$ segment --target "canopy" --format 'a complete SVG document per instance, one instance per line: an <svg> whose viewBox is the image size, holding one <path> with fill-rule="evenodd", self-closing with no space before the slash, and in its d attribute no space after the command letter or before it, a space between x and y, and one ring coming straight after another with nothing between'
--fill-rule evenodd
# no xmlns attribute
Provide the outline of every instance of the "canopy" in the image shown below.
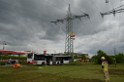
<svg viewBox="0 0 124 82"><path fill-rule="evenodd" d="M0 50L0 54L7 55L24 55L26 53L24 52L20 52L12 51L4 50Z"/></svg>

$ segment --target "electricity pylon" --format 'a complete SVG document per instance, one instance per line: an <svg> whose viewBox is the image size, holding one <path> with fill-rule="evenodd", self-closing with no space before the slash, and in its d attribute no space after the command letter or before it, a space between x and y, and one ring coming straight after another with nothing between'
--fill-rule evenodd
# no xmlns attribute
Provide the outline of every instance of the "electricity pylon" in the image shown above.
<svg viewBox="0 0 124 82"><path fill-rule="evenodd" d="M100 13L103 18L104 16L105 15L113 14L115 16L116 13L120 13L124 12L124 5L122 5L118 7L113 9L114 10L107 11L109 12Z"/></svg>
<svg viewBox="0 0 124 82"><path fill-rule="evenodd" d="M82 17L88 17L89 19L89 15L86 13L85 13L81 15L73 15L71 14L71 10L70 3L68 7L68 11L66 17L67 18L60 19L54 20L56 21L51 21L51 23L56 23L54 24L60 23L58 22L64 23L65 20L66 22L66 34L65 47L65 54L69 55L73 56L72 55L74 51L74 50L73 47L74 49L73 45L73 41L75 38L75 33L74 33L72 25L74 24L72 24L74 19L79 19L80 21Z"/></svg>
<svg viewBox="0 0 124 82"><path fill-rule="evenodd" d="M116 13L120 13L124 12L124 5L122 5L118 7L113 9L113 10L107 12L101 13L100 13L103 18L105 14L106 15L113 14L115 17ZM115 68L116 66L116 48L114 48L114 56L115 54L114 60Z"/></svg>

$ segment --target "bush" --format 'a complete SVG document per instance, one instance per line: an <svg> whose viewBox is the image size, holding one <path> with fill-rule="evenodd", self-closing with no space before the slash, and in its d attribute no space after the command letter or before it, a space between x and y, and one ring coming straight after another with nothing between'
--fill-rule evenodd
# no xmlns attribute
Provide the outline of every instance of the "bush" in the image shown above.
<svg viewBox="0 0 124 82"><path fill-rule="evenodd" d="M22 57L10 56L1 56L1 59L11 59L9 58L14 59L22 60L22 59L26 60L26 57Z"/></svg>
<svg viewBox="0 0 124 82"><path fill-rule="evenodd" d="M115 56L117 64L118 63L124 63L124 54L120 53Z"/></svg>
<svg viewBox="0 0 124 82"><path fill-rule="evenodd" d="M0 62L0 65L5 65L7 63L5 62Z"/></svg>
<svg viewBox="0 0 124 82"><path fill-rule="evenodd" d="M28 63L27 62L26 60L19 60L19 63L24 65Z"/></svg>
<svg viewBox="0 0 124 82"><path fill-rule="evenodd" d="M26 64L26 59L28 58L24 57L14 56L1 56L1 59L4 60L9 60L10 59L15 60L15 59L19 60L19 63L22 64ZM2 64L4 64L3 62Z"/></svg>
<svg viewBox="0 0 124 82"><path fill-rule="evenodd" d="M97 53L97 55L92 57L91 61L96 63L97 64L101 64L102 60L101 62L101 57L104 56L110 65L111 64L113 63L113 59L104 52L101 50L100 49Z"/></svg>

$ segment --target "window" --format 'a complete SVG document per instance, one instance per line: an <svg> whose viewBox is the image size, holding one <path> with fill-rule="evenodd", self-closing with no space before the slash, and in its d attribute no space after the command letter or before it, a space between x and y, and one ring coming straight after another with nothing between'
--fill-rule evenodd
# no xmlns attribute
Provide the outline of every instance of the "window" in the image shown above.
<svg viewBox="0 0 124 82"><path fill-rule="evenodd" d="M34 54L34 60L44 60L45 59L44 55L40 55Z"/></svg>
<svg viewBox="0 0 124 82"><path fill-rule="evenodd" d="M33 54L34 53L31 53L27 55L28 58L32 58Z"/></svg>

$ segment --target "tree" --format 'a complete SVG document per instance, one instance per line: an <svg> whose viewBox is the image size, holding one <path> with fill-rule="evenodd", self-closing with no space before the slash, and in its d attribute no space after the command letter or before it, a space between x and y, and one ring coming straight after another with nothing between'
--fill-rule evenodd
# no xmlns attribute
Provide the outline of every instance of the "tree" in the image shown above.
<svg viewBox="0 0 124 82"><path fill-rule="evenodd" d="M118 53L120 54L115 55L116 61L118 63L124 63L124 54L122 53Z"/></svg>
<svg viewBox="0 0 124 82"><path fill-rule="evenodd" d="M95 62L96 64L97 60L97 55L96 55L92 56L93 57L89 60L92 62Z"/></svg>
<svg viewBox="0 0 124 82"><path fill-rule="evenodd" d="M98 50L97 53L97 55L92 57L93 59L92 60L96 62L94 63L101 64L102 60L101 62L101 57L104 56L108 62L110 64L114 63L113 62L112 58L107 55L104 51L100 50Z"/></svg>

